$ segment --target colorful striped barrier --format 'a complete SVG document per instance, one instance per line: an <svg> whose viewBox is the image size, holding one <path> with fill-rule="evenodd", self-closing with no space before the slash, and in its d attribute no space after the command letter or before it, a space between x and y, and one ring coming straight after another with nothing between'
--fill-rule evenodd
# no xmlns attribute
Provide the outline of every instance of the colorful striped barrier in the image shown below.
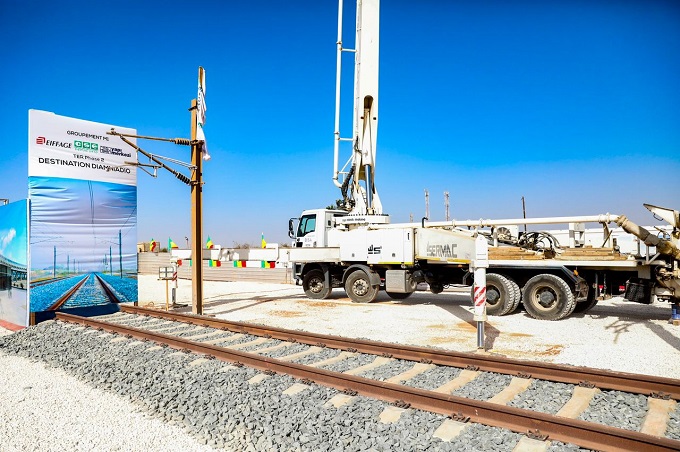
<svg viewBox="0 0 680 452"><path fill-rule="evenodd" d="M234 260L233 263L233 267L238 268L276 268L276 261L258 261L238 260Z"/></svg>
<svg viewBox="0 0 680 452"><path fill-rule="evenodd" d="M261 268L272 269L277 268L276 261L245 260L233 260L233 268ZM188 264L191 268L192 265L192 259L177 259L177 267ZM211 259L207 262L209 267L222 267L222 261L218 260Z"/></svg>

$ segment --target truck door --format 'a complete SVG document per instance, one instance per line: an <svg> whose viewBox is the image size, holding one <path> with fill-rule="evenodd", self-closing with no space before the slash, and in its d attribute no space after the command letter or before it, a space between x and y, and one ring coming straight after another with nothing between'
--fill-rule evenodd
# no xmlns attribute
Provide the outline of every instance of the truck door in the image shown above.
<svg viewBox="0 0 680 452"><path fill-rule="evenodd" d="M317 245L316 221L317 217L316 212L311 214L306 214L300 217L298 228L296 235L296 247L316 247Z"/></svg>

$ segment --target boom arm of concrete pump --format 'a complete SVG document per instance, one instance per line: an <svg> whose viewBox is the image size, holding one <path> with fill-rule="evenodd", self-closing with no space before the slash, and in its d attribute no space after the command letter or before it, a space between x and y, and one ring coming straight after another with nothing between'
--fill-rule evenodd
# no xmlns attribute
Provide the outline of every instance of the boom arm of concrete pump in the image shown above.
<svg viewBox="0 0 680 452"><path fill-rule="evenodd" d="M337 54L334 160L334 169L333 180L335 185L342 189L344 206L351 214L366 215L382 215L382 207L375 183L376 151L378 116L379 31L379 0L357 0L355 50L342 48L342 31L343 1L339 0ZM340 138L340 108L341 56L343 51L355 52L354 105L353 132L352 138ZM351 156L343 168L339 169L340 149L340 141L352 141Z"/></svg>
<svg viewBox="0 0 680 452"><path fill-rule="evenodd" d="M671 240L665 240L651 233L646 229L632 222L624 215L617 219L616 224L621 227L627 232L637 237L647 245L656 247L657 252L670 256L676 260L680 260L680 248ZM671 213L668 218L664 217L674 228L674 233L680 225L680 216L677 212L670 209L662 209ZM658 213L651 209L646 204L644 205L654 213L658 215ZM650 206L656 209L661 209L654 206Z"/></svg>

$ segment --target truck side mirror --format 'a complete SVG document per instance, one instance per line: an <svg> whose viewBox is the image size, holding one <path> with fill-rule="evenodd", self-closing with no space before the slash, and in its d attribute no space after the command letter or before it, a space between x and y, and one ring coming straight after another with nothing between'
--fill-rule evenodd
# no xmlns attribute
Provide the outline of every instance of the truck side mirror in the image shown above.
<svg viewBox="0 0 680 452"><path fill-rule="evenodd" d="M291 218L290 220L289 218L289 230L288 232L291 239L295 238L294 223L295 218Z"/></svg>

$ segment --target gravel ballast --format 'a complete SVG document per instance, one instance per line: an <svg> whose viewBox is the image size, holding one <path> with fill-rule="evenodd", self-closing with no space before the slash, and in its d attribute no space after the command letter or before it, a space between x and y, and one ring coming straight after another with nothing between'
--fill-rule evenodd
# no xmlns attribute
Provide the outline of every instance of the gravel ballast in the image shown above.
<svg viewBox="0 0 680 452"><path fill-rule="evenodd" d="M573 392L573 386L563 383L540 380L535 380L528 388L513 399L508 405L519 408L532 410L550 414L556 414L572 396Z"/></svg>
<svg viewBox="0 0 680 452"><path fill-rule="evenodd" d="M100 388L76 394L79 402L105 414L126 418L112 410L112 406L134 404L134 409L156 414L157 418L149 421L170 424L174 435L165 437L165 443L154 443L154 432L163 431L138 419L137 426L152 429L139 438L128 433L123 443L101 434L95 448L125 450L165 450L169 449L200 450L200 445L231 450L297 450L314 451L405 450L511 450L522 435L516 433L470 424L471 432L466 432L449 443L432 437L435 430L446 417L410 409L394 424L379 423L379 415L388 406L384 402L358 397L349 404L336 408L323 406L337 391L313 384L300 394L289 396L282 392L297 382L292 377L279 375L269 376L255 385L248 381L260 372L244 367L236 367L214 360L191 365L199 356L139 342L117 335L88 330L58 322L46 322L37 327L0 339L2 352L44 361L77 378L80 386ZM87 432L73 436L73 429L64 429L66 433L53 432L49 442L40 443L40 449L49 451L51 444L68 445L69 449L84 450L93 445L83 440ZM31 418L17 415L14 429L26 423L46 427ZM51 397L37 404L46 412L56 413ZM27 443L16 443L16 450L31 450ZM102 390L110 391L109 397L94 400ZM103 428L90 418L92 430ZM2 359L18 361L22 358L3 355ZM26 382L15 381L26 392ZM124 423L120 431L129 431ZM194 437L194 443L182 431ZM40 381L52 379L42 375Z"/></svg>

